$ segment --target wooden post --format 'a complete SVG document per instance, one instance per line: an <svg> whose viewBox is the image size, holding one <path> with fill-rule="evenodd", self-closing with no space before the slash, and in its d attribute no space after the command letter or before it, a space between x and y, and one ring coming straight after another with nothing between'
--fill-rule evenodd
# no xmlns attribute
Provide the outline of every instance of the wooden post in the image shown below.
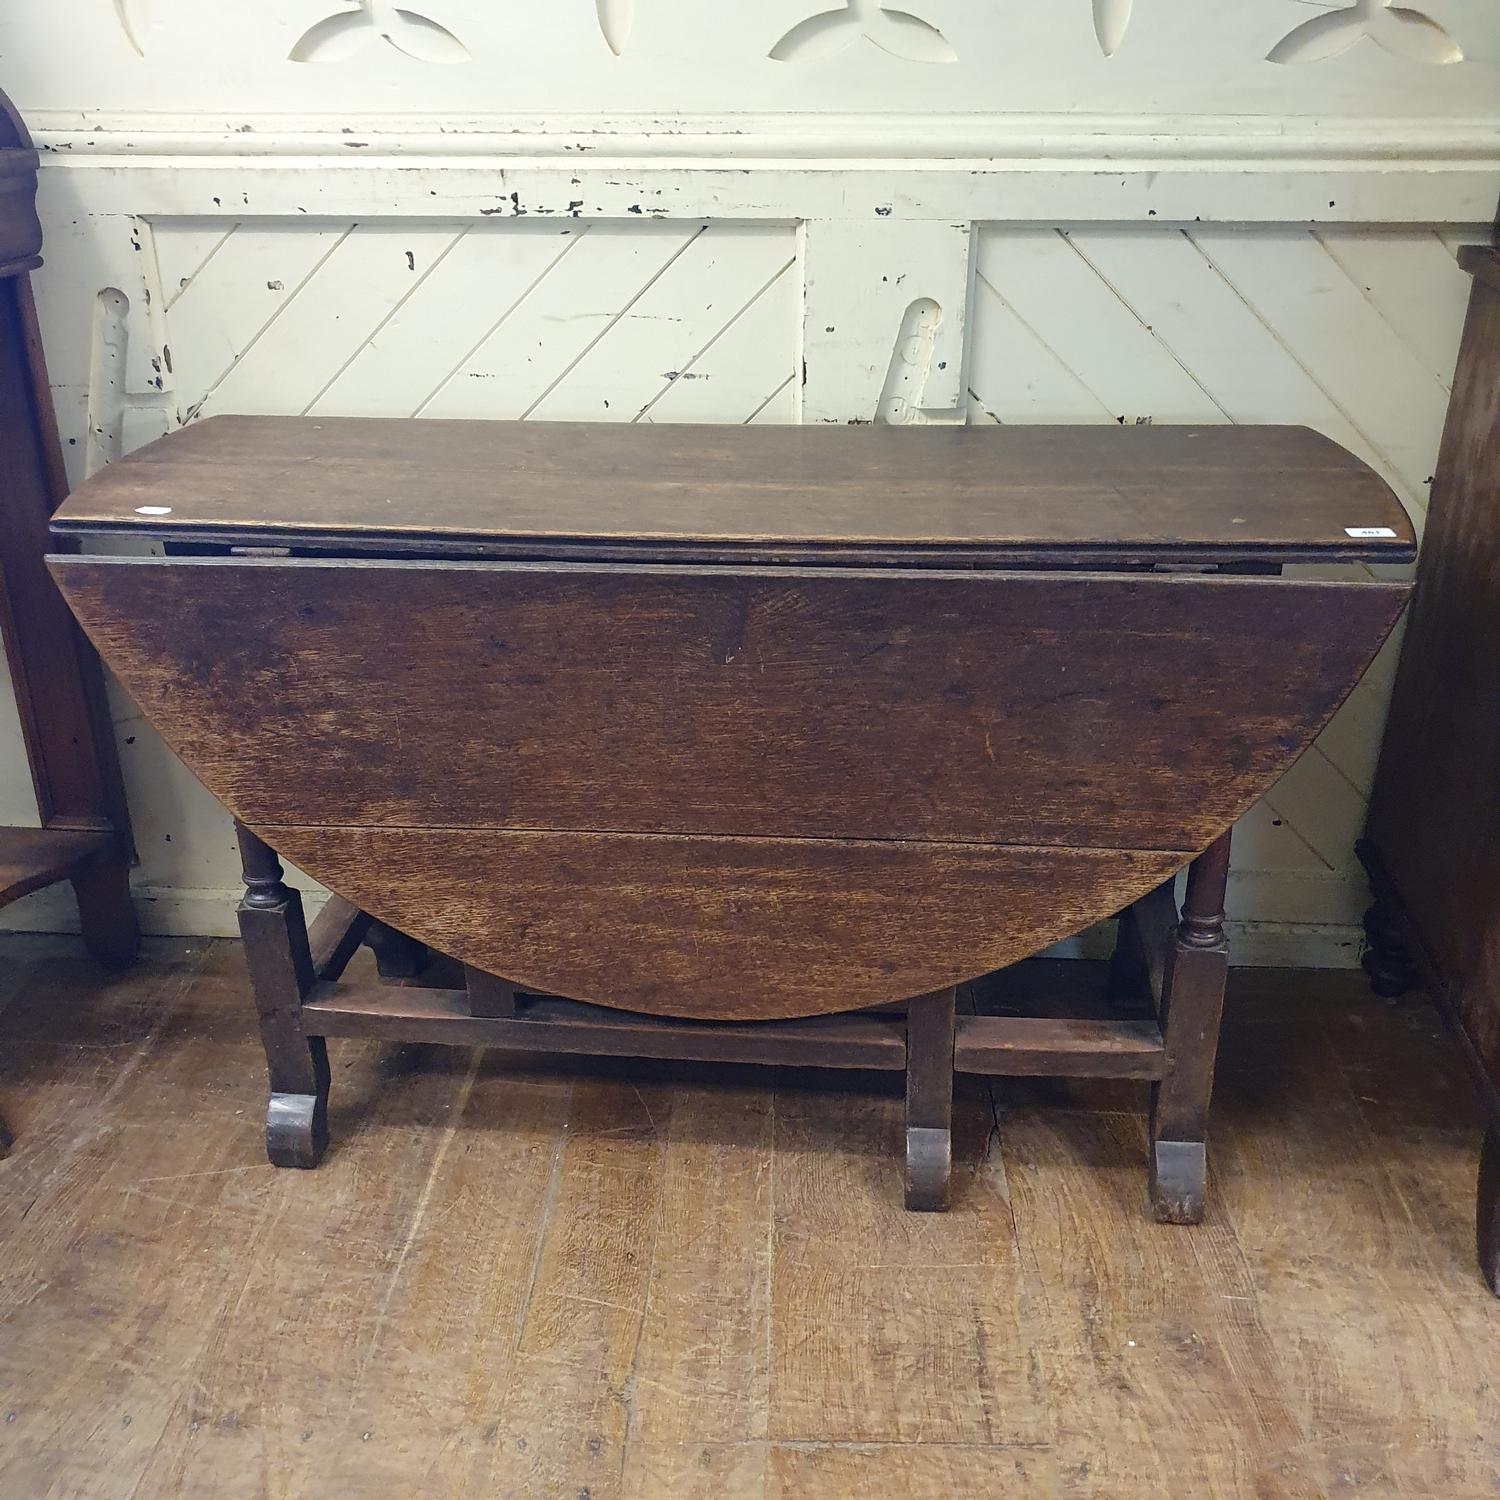
<svg viewBox="0 0 1500 1500"><path fill-rule="evenodd" d="M387 980L413 978L421 972L427 961L428 954L425 946L407 935L378 921L371 920L363 941L373 951L379 976Z"/></svg>
<svg viewBox="0 0 1500 1500"><path fill-rule="evenodd" d="M1155 1214L1161 1222L1192 1224L1203 1218L1206 1180L1206 1127L1227 975L1228 951L1223 924L1231 835L1226 832L1190 865L1181 917L1169 954L1163 986L1161 1024L1166 1052L1164 1076L1154 1088L1151 1115L1150 1193Z"/></svg>
<svg viewBox="0 0 1500 1500"><path fill-rule="evenodd" d="M951 1137L954 1066L956 990L951 988L911 1000L907 1016L906 1103L906 1174L905 1207L917 1211L941 1211L948 1206L951 1176Z"/></svg>
<svg viewBox="0 0 1500 1500"><path fill-rule="evenodd" d="M335 982L340 978L367 935L372 919L342 897L332 893L307 931L315 979L322 982Z"/></svg>
<svg viewBox="0 0 1500 1500"><path fill-rule="evenodd" d="M1495 1295L1500 1296L1500 1124L1492 1123L1486 1133L1482 1149L1477 1193L1476 1232L1478 1256L1481 1270L1490 1289Z"/></svg>
<svg viewBox="0 0 1500 1500"><path fill-rule="evenodd" d="M135 959L139 945L139 929L130 891L128 853L119 842L76 870L70 878L79 909L81 936L90 954L101 963L111 967L125 966Z"/></svg>
<svg viewBox="0 0 1500 1500"><path fill-rule="evenodd" d="M266 1129L267 1154L274 1165L309 1168L316 1166L327 1144L327 1103L330 1079L325 1041L320 1037L308 1037L303 1030L301 1002L314 982L314 968L299 893L286 885L277 855L252 832L236 824L247 890L237 912L271 1080Z"/></svg>
<svg viewBox="0 0 1500 1500"><path fill-rule="evenodd" d="M517 1016L516 989L510 982L469 965L465 965L466 987L471 1015L488 1017L513 1018Z"/></svg>

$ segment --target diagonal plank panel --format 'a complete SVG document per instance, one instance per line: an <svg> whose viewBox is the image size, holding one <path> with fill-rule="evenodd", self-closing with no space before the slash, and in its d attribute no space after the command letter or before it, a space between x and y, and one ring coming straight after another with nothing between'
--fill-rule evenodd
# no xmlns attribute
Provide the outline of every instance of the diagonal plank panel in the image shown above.
<svg viewBox="0 0 1500 1500"><path fill-rule="evenodd" d="M192 220L157 227L163 286L177 289L168 314L179 421L217 411L385 415L635 419L652 409L652 420L744 421L766 411L794 371L798 313L793 227L692 223L399 221L234 228L227 233Z"/></svg>
<svg viewBox="0 0 1500 1500"><path fill-rule="evenodd" d="M287 411L306 412L370 336L424 278L438 268L460 232L451 226L404 226L398 223L355 225L312 272L279 315L256 342L253 358L240 358L203 401L202 415L242 411L258 401L268 375L274 371L278 404Z"/></svg>
<svg viewBox="0 0 1500 1500"><path fill-rule="evenodd" d="M557 420L629 420L643 411L662 390L692 368L696 355L745 307L747 286L756 295L787 263L787 236L779 230L720 231L711 225L699 233L584 354L567 374L529 413L533 418Z"/></svg>
<svg viewBox="0 0 1500 1500"><path fill-rule="evenodd" d="M188 284L167 314L179 422L190 421L206 398L293 302L303 285L353 227L349 225L268 225L240 225ZM170 241L170 233L158 236L159 241Z"/></svg>
<svg viewBox="0 0 1500 1500"><path fill-rule="evenodd" d="M311 412L318 415L411 416L431 398L564 256L573 252L587 233L587 226L536 225L492 229L486 225L467 228L434 274L428 276L382 326L371 331L360 350L315 402Z"/></svg>
<svg viewBox="0 0 1500 1500"><path fill-rule="evenodd" d="M784 332L796 326L800 313L800 287L794 260L788 259L768 285L758 289L750 302L668 383L639 414L638 420L669 422L730 420L730 392L736 399L757 393L739 416L744 420L766 420L762 413L782 405L772 399L787 392L785 423L796 421L794 409L795 350L789 345Z"/></svg>
<svg viewBox="0 0 1500 1500"><path fill-rule="evenodd" d="M698 225L664 224L622 225L605 222L594 227L526 296L419 411L429 417L521 418L527 416L702 231Z"/></svg>

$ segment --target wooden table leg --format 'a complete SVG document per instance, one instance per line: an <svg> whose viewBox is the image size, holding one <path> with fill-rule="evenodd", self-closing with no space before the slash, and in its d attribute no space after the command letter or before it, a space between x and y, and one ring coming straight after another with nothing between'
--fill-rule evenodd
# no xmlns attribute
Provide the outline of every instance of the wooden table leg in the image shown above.
<svg viewBox="0 0 1500 1500"><path fill-rule="evenodd" d="M383 980L413 978L421 972L427 962L428 952L423 944L405 934L378 921L372 920L363 939L374 955L378 974Z"/></svg>
<svg viewBox="0 0 1500 1500"><path fill-rule="evenodd" d="M955 1016L956 990L951 988L911 1000L907 1016L906 1106L906 1172L905 1207L912 1211L940 1211L948 1207L951 1173L951 1134L954 1079Z"/></svg>
<svg viewBox="0 0 1500 1500"><path fill-rule="evenodd" d="M465 979L470 1013L475 1016L497 1018L515 1018L518 1013L515 986L510 982L465 964Z"/></svg>
<svg viewBox="0 0 1500 1500"><path fill-rule="evenodd" d="M1478 1183L1476 1219L1478 1256L1481 1270L1492 1293L1500 1297L1500 1122L1492 1122L1486 1133L1482 1149Z"/></svg>
<svg viewBox="0 0 1500 1500"><path fill-rule="evenodd" d="M98 855L70 876L80 915L80 930L85 945L94 958L107 966L123 966L135 960L139 945L139 928L129 886L129 861L122 849Z"/></svg>
<svg viewBox="0 0 1500 1500"><path fill-rule="evenodd" d="M1112 1011L1129 1012L1137 1010L1150 995L1148 963L1133 909L1128 908L1117 915L1116 941L1110 960L1106 990L1106 1001Z"/></svg>
<svg viewBox="0 0 1500 1500"><path fill-rule="evenodd" d="M307 929L315 979L321 982L337 982L365 939L372 921L369 916L337 894L331 894L320 912Z"/></svg>
<svg viewBox="0 0 1500 1500"><path fill-rule="evenodd" d="M1230 851L1230 834L1226 833L1190 865L1181 918L1169 955L1163 984L1161 1024L1166 1052L1164 1075L1153 1091L1150 1130L1150 1194L1156 1217L1164 1223L1193 1224L1203 1218L1206 1180L1206 1128L1228 967L1228 950L1224 932L1224 902Z"/></svg>
<svg viewBox="0 0 1500 1500"><path fill-rule="evenodd" d="M330 1078L325 1040L304 1034L301 1003L314 981L314 969L299 893L283 883L283 870L274 851L250 831L237 824L246 892L237 912L270 1075L270 1091L266 1129L267 1154L274 1165L309 1168L317 1165L327 1144L327 1104Z"/></svg>

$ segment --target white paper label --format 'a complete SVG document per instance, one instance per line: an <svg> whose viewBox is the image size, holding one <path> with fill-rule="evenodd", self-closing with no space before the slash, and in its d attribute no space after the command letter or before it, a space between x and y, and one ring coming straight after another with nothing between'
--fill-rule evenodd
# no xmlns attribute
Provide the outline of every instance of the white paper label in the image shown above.
<svg viewBox="0 0 1500 1500"><path fill-rule="evenodd" d="M173 508L164 506L148 506L135 507L137 514L149 516L165 516L171 514Z"/></svg>
<svg viewBox="0 0 1500 1500"><path fill-rule="evenodd" d="M1345 533L1352 538L1394 538L1398 535L1394 529L1387 527L1345 527Z"/></svg>

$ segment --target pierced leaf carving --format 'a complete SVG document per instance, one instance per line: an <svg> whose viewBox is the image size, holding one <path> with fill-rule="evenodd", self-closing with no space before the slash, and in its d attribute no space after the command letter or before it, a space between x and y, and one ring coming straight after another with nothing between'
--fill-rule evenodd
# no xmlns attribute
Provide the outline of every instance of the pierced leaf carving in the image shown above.
<svg viewBox="0 0 1500 1500"><path fill-rule="evenodd" d="M450 64L470 61L470 53L453 33L430 18L410 10L398 9L394 12L394 23L382 33L386 41L407 55L421 61Z"/></svg>
<svg viewBox="0 0 1500 1500"><path fill-rule="evenodd" d="M635 0L596 0L597 17L601 32L612 53L617 57L622 54L633 26L635 17Z"/></svg>
<svg viewBox="0 0 1500 1500"><path fill-rule="evenodd" d="M862 38L899 59L924 63L950 63L957 60L957 54L937 27L910 12L882 7L877 0L846 0L845 7L814 14L795 25L770 49L771 59L784 62L830 55Z"/></svg>
<svg viewBox="0 0 1500 1500"><path fill-rule="evenodd" d="M1384 0L1354 0L1353 4L1315 16L1294 28L1272 48L1267 60L1280 64L1316 63L1337 56L1367 37L1392 55L1423 64L1444 65L1462 61L1463 51L1442 25L1423 12Z"/></svg>
<svg viewBox="0 0 1500 1500"><path fill-rule="evenodd" d="M361 0L358 9L338 11L319 20L302 35L289 54L292 61L307 63L336 63L345 61L370 48L384 43L418 61L449 64L470 61L470 53L454 34L431 18L414 11L395 7L386 0Z"/></svg>
<svg viewBox="0 0 1500 1500"><path fill-rule="evenodd" d="M1374 34L1377 42L1387 50L1415 61L1433 65L1448 65L1462 60L1462 50L1442 25L1428 15L1413 9L1392 5L1383 12L1386 19L1381 31Z"/></svg>
<svg viewBox="0 0 1500 1500"><path fill-rule="evenodd" d="M1268 55L1268 61L1280 64L1308 63L1326 60L1348 49L1364 34L1362 21L1355 10L1322 13L1300 24L1278 42Z"/></svg>
<svg viewBox="0 0 1500 1500"><path fill-rule="evenodd" d="M145 54L144 39L151 23L150 0L113 0L118 22L129 44L136 54L142 58Z"/></svg>
<svg viewBox="0 0 1500 1500"><path fill-rule="evenodd" d="M867 34L876 45L895 56L926 63L951 63L957 61L957 54L936 26L907 12L881 8L879 12L879 25Z"/></svg>
<svg viewBox="0 0 1500 1500"><path fill-rule="evenodd" d="M1134 0L1093 0L1094 27L1099 46L1105 57L1112 57L1122 44L1131 19Z"/></svg>
<svg viewBox="0 0 1500 1500"><path fill-rule="evenodd" d="M305 32L291 50L290 60L303 63L328 63L345 61L365 49L375 38L365 11L357 10L337 13L324 17Z"/></svg>
<svg viewBox="0 0 1500 1500"><path fill-rule="evenodd" d="M851 39L848 31L856 22L849 10L823 12L807 18L790 29L772 48L769 55L772 60L783 62L805 57L816 57L841 50Z"/></svg>

